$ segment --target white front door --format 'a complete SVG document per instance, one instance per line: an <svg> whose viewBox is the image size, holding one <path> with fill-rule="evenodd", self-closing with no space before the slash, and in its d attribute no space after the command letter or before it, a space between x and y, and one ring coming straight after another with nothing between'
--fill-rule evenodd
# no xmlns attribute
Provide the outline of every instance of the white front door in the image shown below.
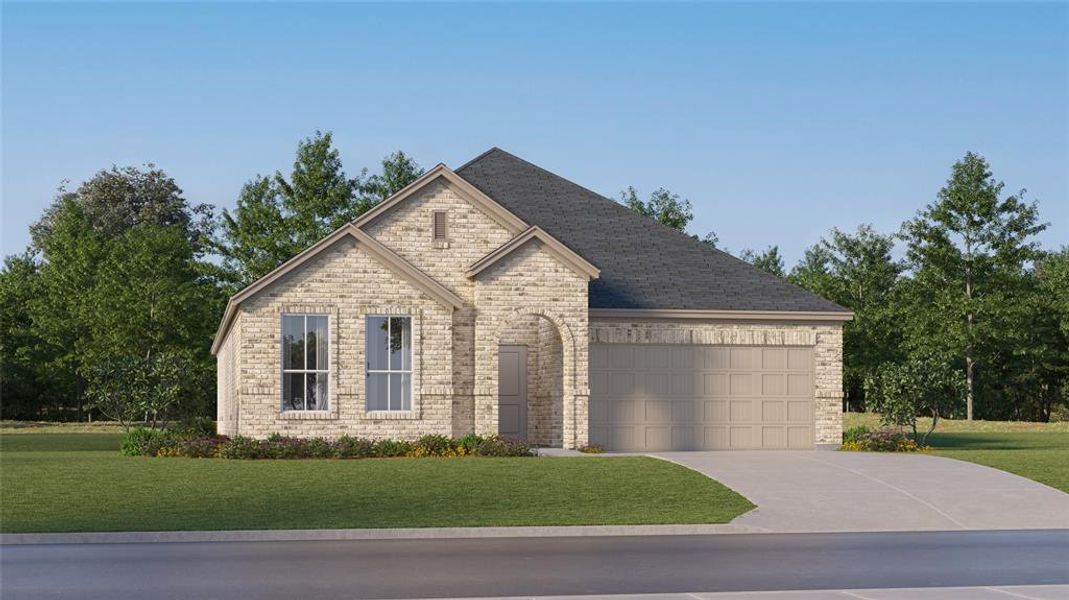
<svg viewBox="0 0 1069 600"><path fill-rule="evenodd" d="M504 437L521 440L527 440L527 346L503 345L499 349L499 404L498 408L499 426L499 434Z"/></svg>

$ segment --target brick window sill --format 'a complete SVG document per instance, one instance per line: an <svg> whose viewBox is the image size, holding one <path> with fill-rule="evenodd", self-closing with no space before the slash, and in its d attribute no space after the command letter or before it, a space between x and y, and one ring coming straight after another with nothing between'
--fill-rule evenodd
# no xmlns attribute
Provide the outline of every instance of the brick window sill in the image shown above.
<svg viewBox="0 0 1069 600"><path fill-rule="evenodd" d="M328 410L320 411L284 411L280 412L280 418L286 420L335 420L339 417L332 411Z"/></svg>
<svg viewBox="0 0 1069 600"><path fill-rule="evenodd" d="M417 411L366 411L363 416L363 420L418 420L420 417Z"/></svg>

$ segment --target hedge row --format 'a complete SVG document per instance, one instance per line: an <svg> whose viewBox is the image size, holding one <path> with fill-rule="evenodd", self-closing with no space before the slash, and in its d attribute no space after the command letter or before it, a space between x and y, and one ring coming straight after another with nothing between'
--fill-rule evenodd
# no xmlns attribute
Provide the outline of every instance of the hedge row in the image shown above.
<svg viewBox="0 0 1069 600"><path fill-rule="evenodd" d="M450 457L475 456L511 457L532 455L532 448L527 444L495 436L468 435L461 438L452 438L440 435L428 435L412 441L386 439L380 440L343 436L337 439L288 437L276 434L262 440L242 436L188 435L175 431L138 428L127 433L120 448L123 455L134 456L243 459L350 459L404 457Z"/></svg>

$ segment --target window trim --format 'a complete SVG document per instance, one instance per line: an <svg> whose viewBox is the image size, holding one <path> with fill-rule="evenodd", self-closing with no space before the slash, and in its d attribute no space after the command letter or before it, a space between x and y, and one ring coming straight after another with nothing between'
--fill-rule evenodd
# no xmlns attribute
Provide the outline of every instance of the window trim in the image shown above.
<svg viewBox="0 0 1069 600"><path fill-rule="evenodd" d="M415 411L415 353L414 348L416 344L415 316L411 314L392 314L366 313L364 319L364 408L366 413L387 414L407 414ZM397 318L408 319L409 326L408 347L408 369L370 369L370 342L369 325L372 318L384 318L388 324L387 339L390 338L392 328L391 319ZM409 404L408 408L391 408L391 389L388 376L393 374L408 375L408 394ZM372 374L387 374L387 393L386 404L387 408L381 409L370 408L369 383Z"/></svg>
<svg viewBox="0 0 1069 600"><path fill-rule="evenodd" d="M310 312L284 311L279 314L279 349L280 371L279 379L280 383L279 402L280 413L293 415L329 413L333 406L331 376L331 367L334 362L331 352L333 345L333 336L331 331L332 315L328 313L314 311ZM283 359L285 350L285 321L287 317L304 317L305 351L307 357L307 347L308 317L326 317L327 345L326 355L327 363L327 369L287 369ZM294 374L302 374L313 373L325 375L326 389L325 405L321 408L307 409L307 396L304 400L304 408L299 409L287 407L285 400L285 377L287 373Z"/></svg>

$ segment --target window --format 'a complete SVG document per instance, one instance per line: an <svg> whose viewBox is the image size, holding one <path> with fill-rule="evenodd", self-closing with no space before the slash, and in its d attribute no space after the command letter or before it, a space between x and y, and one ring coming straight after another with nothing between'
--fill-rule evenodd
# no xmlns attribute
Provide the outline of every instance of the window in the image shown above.
<svg viewBox="0 0 1069 600"><path fill-rule="evenodd" d="M447 241L447 213L444 211L435 211L433 214L433 241L438 242L443 242Z"/></svg>
<svg viewBox="0 0 1069 600"><path fill-rule="evenodd" d="M287 314L282 316L282 411L327 410L329 367L329 346L328 317L324 315L293 315Z"/></svg>
<svg viewBox="0 0 1069 600"><path fill-rule="evenodd" d="M398 317L368 316L366 326L366 408L370 411L411 411L412 364L411 317L405 316Z"/></svg>

